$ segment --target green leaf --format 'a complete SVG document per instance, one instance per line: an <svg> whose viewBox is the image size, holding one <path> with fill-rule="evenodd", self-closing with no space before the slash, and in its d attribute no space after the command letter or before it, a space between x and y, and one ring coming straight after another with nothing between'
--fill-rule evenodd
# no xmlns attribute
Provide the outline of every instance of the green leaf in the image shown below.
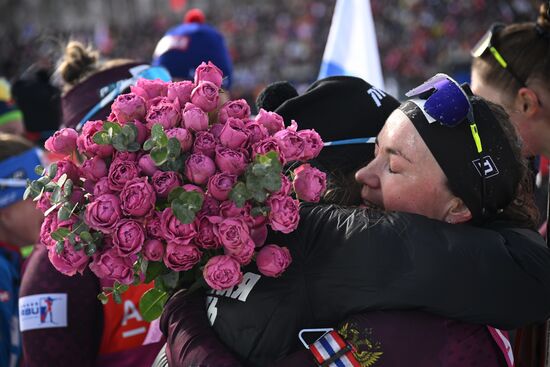
<svg viewBox="0 0 550 367"><path fill-rule="evenodd" d="M58 241L56 244L55 250L57 254L61 254L64 250L64 242L62 241Z"/></svg>
<svg viewBox="0 0 550 367"><path fill-rule="evenodd" d="M168 196L168 202L171 202L176 199L180 198L186 191L181 187L175 187L175 188L171 190Z"/></svg>
<svg viewBox="0 0 550 367"><path fill-rule="evenodd" d="M161 275L168 273L170 270L166 267L162 261L158 262L151 262L151 260L148 264L147 269L145 273L145 283L149 283Z"/></svg>
<svg viewBox="0 0 550 367"><path fill-rule="evenodd" d="M82 241L89 243L93 242L93 239L91 233L87 231L81 231L79 235Z"/></svg>
<svg viewBox="0 0 550 367"><path fill-rule="evenodd" d="M115 289L112 294L113 298L115 302L115 303L120 304L122 301L121 294Z"/></svg>
<svg viewBox="0 0 550 367"><path fill-rule="evenodd" d="M162 165L166 161L168 157L168 153L167 148L164 147L160 148L156 147L151 150L150 154L152 159L155 163L158 166Z"/></svg>
<svg viewBox="0 0 550 367"><path fill-rule="evenodd" d="M30 186L27 186L24 192L23 196L23 200L27 200L30 196L31 197L32 190Z"/></svg>
<svg viewBox="0 0 550 367"><path fill-rule="evenodd" d="M65 238L69 235L70 231L68 228L62 227L60 227L55 231L50 234L51 238L57 241L64 241Z"/></svg>
<svg viewBox="0 0 550 367"><path fill-rule="evenodd" d="M44 213L45 218L47 216L62 205L63 203L59 202L61 203L56 203L49 208L45 213L44 211Z"/></svg>
<svg viewBox="0 0 550 367"><path fill-rule="evenodd" d="M153 140L158 141L163 137L165 137L165 135L163 127L161 124L154 124L151 130L151 135L153 139Z"/></svg>
<svg viewBox="0 0 550 367"><path fill-rule="evenodd" d="M62 206L61 206L58 212L58 218L60 221L64 221L69 219L72 213L71 210L72 208L70 204L66 204Z"/></svg>
<svg viewBox="0 0 550 367"><path fill-rule="evenodd" d="M124 152L127 151L127 146L126 148L127 142L125 138L122 134L117 134L119 135L115 135L112 140L112 146L118 151Z"/></svg>
<svg viewBox="0 0 550 367"><path fill-rule="evenodd" d="M106 145L111 143L111 138L108 132L104 131L100 131L98 132L97 132L93 135L92 140L97 144L102 145Z"/></svg>
<svg viewBox="0 0 550 367"><path fill-rule="evenodd" d="M97 251L97 247L93 244L87 244L89 245L85 247L85 254L88 256L92 256Z"/></svg>
<svg viewBox="0 0 550 367"><path fill-rule="evenodd" d="M112 136L120 133L122 129L120 125L117 123L106 121L104 121L103 126L103 130L109 133L110 136Z"/></svg>
<svg viewBox="0 0 550 367"><path fill-rule="evenodd" d="M170 271L169 273L162 275L160 275L160 279L161 279L166 289L167 288L173 290L177 285L179 277L179 273L174 271Z"/></svg>
<svg viewBox="0 0 550 367"><path fill-rule="evenodd" d="M61 200L61 192L62 194L61 187L59 186L57 186L52 193L51 198L52 199L50 199L52 203L59 203Z"/></svg>
<svg viewBox="0 0 550 367"><path fill-rule="evenodd" d="M45 172L45 168L43 166L39 165L37 165L34 169L34 171L37 175L42 176Z"/></svg>
<svg viewBox="0 0 550 367"><path fill-rule="evenodd" d="M150 322L158 318L162 314L163 307L166 302L168 298L168 293L164 291L160 290L156 288L152 288L143 294L140 300L139 305L140 312L142 316L145 320Z"/></svg>
<svg viewBox="0 0 550 367"><path fill-rule="evenodd" d="M180 196L179 198L185 206L186 205L191 210L196 211L200 210L202 208L203 200L204 200L202 194L199 193L195 191L184 191Z"/></svg>
<svg viewBox="0 0 550 367"><path fill-rule="evenodd" d="M68 241L69 239L70 244L74 246L76 243L76 235L74 233L70 233L68 236Z"/></svg>
<svg viewBox="0 0 550 367"><path fill-rule="evenodd" d="M101 292L103 293L98 294L97 299L98 297L98 301L99 299L103 305L107 304L108 302L108 296L104 293L106 292Z"/></svg>
<svg viewBox="0 0 550 367"><path fill-rule="evenodd" d="M155 145L152 139L148 139L144 142L143 147L143 149L147 151L151 150Z"/></svg>
<svg viewBox="0 0 550 367"><path fill-rule="evenodd" d="M174 159L178 157L180 155L181 151L181 145L178 139L174 138L170 138L168 141L167 148L168 156Z"/></svg>
<svg viewBox="0 0 550 367"><path fill-rule="evenodd" d="M233 188L230 192L229 197L235 204L237 207L242 208L245 204L246 200L247 200L251 197L249 192L244 182L238 182Z"/></svg>
<svg viewBox="0 0 550 367"><path fill-rule="evenodd" d="M122 133L126 138L128 142L133 142L137 139L138 131L136 127L133 123L128 123L122 126Z"/></svg>
<svg viewBox="0 0 550 367"><path fill-rule="evenodd" d="M52 163L48 168L48 170L47 170L49 178L52 179L56 176L58 167L56 163Z"/></svg>
<svg viewBox="0 0 550 367"><path fill-rule="evenodd" d="M251 210L251 215L254 217L262 216L266 216L269 214L270 208L266 206L261 206L257 207L253 207Z"/></svg>
<svg viewBox="0 0 550 367"><path fill-rule="evenodd" d="M57 183L57 185L60 187L62 187L67 179L68 177L66 173L64 173L58 178Z"/></svg>
<svg viewBox="0 0 550 367"><path fill-rule="evenodd" d="M195 212L189 209L187 205L181 203L180 199L176 199L178 200L174 200L171 204L171 207L175 216L180 222L184 224L188 224L192 223L195 218Z"/></svg>
<svg viewBox="0 0 550 367"><path fill-rule="evenodd" d="M131 152L135 152L140 150L141 148L140 144L137 142L132 142L127 145L127 151Z"/></svg>
<svg viewBox="0 0 550 367"><path fill-rule="evenodd" d="M75 251L79 251L83 249L83 244L80 242L76 242L75 245L73 245Z"/></svg>
<svg viewBox="0 0 550 367"><path fill-rule="evenodd" d="M72 194L74 184L73 183L71 179L67 179L64 185L63 186L63 193L64 197L68 199Z"/></svg>

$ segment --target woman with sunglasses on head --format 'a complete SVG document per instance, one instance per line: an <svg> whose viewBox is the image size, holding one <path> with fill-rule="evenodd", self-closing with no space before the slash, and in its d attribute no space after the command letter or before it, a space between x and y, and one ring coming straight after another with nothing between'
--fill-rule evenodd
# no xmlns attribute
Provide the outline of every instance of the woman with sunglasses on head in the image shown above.
<svg viewBox="0 0 550 367"><path fill-rule="evenodd" d="M206 317L200 296L178 293L168 303L160 323L168 340L167 357L173 366L197 365L206 366L269 365L288 366L314 364L313 355L304 358L303 353L281 360L288 353L301 349L298 336L301 329L334 327L344 320L338 331L356 348L355 359L366 365L380 360L381 365L463 366L467 365L504 366L511 363L507 340L501 331L483 325L490 325L506 329L547 316L546 301L536 300L538 317L527 321L524 307L534 304L508 296L517 292L528 297L544 297L548 284L549 251L533 229L537 216L526 181L526 168L514 130L500 107L468 94L446 75L439 75L409 93L410 99L391 115L379 135L374 160L357 172L356 178L362 186L361 196L368 209L350 209L334 206L309 206L302 209L300 227L288 235L271 235L266 242L287 245L294 261L280 278L261 277L254 264L247 270L247 281L231 290L209 293ZM300 106L319 122L328 110L351 111L358 105L347 105L336 98L321 100L306 94L287 101L277 111L289 118L297 118ZM347 126L349 115L326 121L336 128ZM221 340L237 354L233 357L209 331L209 320ZM328 154L342 146L333 143L322 152ZM293 115L287 105L298 103ZM349 162L369 157L351 156ZM334 95L348 98L342 90Z"/></svg>
<svg viewBox="0 0 550 367"><path fill-rule="evenodd" d="M123 294L121 304L111 301L104 306L96 299L101 289L112 285L101 281L88 269L80 276L65 276L54 268L48 257L46 246L38 245L29 259L22 279L21 290L20 314L29 313L30 317L22 318L21 325L25 365L29 367L56 366L117 366L149 366L163 343L143 345L150 328L150 323L143 320L138 308L140 296L151 286L138 286ZM137 67L143 73L149 69L134 61L122 59L106 61L99 60L99 54L75 41L68 43L58 71L64 83L62 100L64 125L68 127L82 127L83 121L107 118L111 102L131 84ZM49 223L45 221L41 230L49 231ZM43 317L37 320L36 311Z"/></svg>

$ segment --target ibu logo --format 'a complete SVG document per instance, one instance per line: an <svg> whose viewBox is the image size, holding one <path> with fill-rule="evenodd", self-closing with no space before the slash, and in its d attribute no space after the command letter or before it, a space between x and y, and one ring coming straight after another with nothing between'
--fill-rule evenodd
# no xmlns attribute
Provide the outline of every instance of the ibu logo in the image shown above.
<svg viewBox="0 0 550 367"><path fill-rule="evenodd" d="M23 331L37 329L63 327L67 326L67 293L52 293L50 294L43 294L21 297L19 300L19 316L20 330Z"/></svg>
<svg viewBox="0 0 550 367"><path fill-rule="evenodd" d="M483 159L477 159L473 161L472 162L476 168L481 177L485 176L485 178L489 178L495 176L499 174L499 171L496 165L490 156L484 156Z"/></svg>

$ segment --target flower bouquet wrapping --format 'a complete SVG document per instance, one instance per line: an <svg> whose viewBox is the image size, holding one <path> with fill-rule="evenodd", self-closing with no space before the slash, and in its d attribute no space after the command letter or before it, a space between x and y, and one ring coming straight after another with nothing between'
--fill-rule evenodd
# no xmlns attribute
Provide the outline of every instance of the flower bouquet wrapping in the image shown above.
<svg viewBox="0 0 550 367"><path fill-rule="evenodd" d="M288 249L274 244L265 244L268 228L285 233L295 230L299 221L299 199L316 203L326 188L325 174L305 163L318 155L323 146L320 136L313 130L298 130L296 121L286 128L280 115L262 110L253 120L250 116L250 108L244 100L229 101L218 109L223 74L211 62L201 64L196 70L194 81L165 82L140 79L129 93L118 96L111 106L111 113L106 121L88 121L80 132L66 128L58 131L45 142L45 149L65 157L46 168L37 167L40 178L29 183L25 195L34 199L46 216L41 229L40 242L47 247L50 261L57 270L69 276L83 272L87 266L98 278L113 281L98 297L105 303L110 296L120 302L120 294L133 284L154 282L154 287L143 295L140 305L143 317L150 320L159 316L170 291L179 285L203 281L213 289L222 290L238 284L242 278L241 267L255 260L260 272L267 276L279 277L292 261Z"/></svg>

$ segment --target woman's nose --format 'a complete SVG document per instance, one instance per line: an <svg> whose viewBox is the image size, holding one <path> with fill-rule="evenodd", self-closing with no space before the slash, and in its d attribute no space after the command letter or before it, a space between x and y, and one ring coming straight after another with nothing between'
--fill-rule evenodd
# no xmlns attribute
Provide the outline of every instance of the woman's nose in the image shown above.
<svg viewBox="0 0 550 367"><path fill-rule="evenodd" d="M356 181L363 185L365 185L373 189L376 189L380 187L380 180L376 170L377 167L376 158L367 165L356 172L355 177Z"/></svg>

